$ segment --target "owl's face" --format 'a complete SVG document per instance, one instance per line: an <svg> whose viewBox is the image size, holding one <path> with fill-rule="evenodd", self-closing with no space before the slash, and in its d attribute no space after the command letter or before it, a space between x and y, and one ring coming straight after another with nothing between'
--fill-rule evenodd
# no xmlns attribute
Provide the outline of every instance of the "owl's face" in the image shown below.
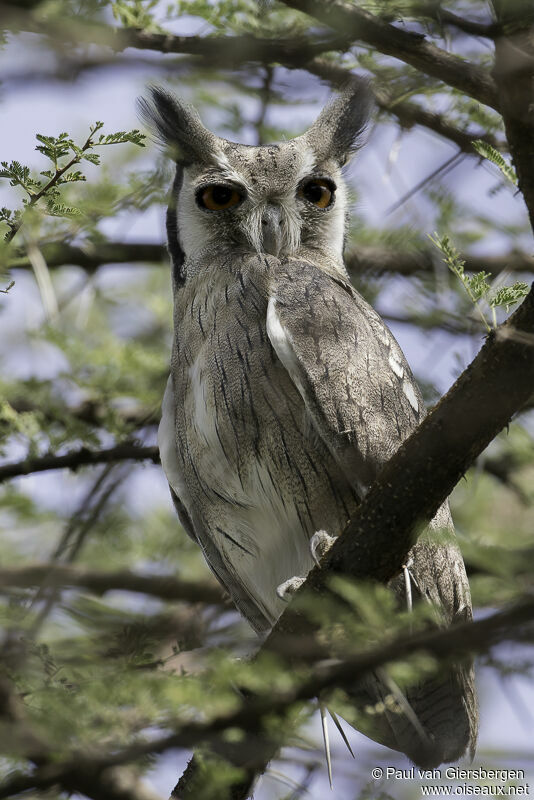
<svg viewBox="0 0 534 800"><path fill-rule="evenodd" d="M341 262L346 219L347 199L342 170L367 119L370 104L368 92L360 80L356 80L325 108L315 123L305 134L287 142L256 147L237 144L216 136L204 127L194 109L185 106L161 88L152 89L152 103L141 101L141 111L157 129L159 135L176 159L178 170L171 200L171 213L176 222L169 227L169 242L171 253L175 244L187 259L194 259L206 250L266 253L277 256L292 256L304 251L318 251L331 259Z"/></svg>
<svg viewBox="0 0 534 800"><path fill-rule="evenodd" d="M346 192L339 164L328 158L319 159L307 142L298 139L289 142L261 147L248 147L220 140L220 147L208 163L194 163L184 168L182 184L176 197L180 243L186 256L195 254L201 248L215 244L219 247L268 253L272 255L295 255L300 247L328 250L333 254L342 255L346 210Z"/></svg>

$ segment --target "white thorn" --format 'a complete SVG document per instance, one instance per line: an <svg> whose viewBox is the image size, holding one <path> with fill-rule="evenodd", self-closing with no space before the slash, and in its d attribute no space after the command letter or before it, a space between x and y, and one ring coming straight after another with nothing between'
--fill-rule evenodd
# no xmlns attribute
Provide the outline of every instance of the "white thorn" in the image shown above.
<svg viewBox="0 0 534 800"><path fill-rule="evenodd" d="M326 712L326 708L320 700L319 705L320 711L325 753L327 765L330 787L333 791L332 769L330 749L328 727L328 722Z"/></svg>
<svg viewBox="0 0 534 800"><path fill-rule="evenodd" d="M408 567L405 565L403 565L403 569L405 582L406 598L408 611L411 613L413 608L412 601L411 576Z"/></svg>
<svg viewBox="0 0 534 800"><path fill-rule="evenodd" d="M355 755L352 749L345 732L337 716L333 711L329 710L329 712L347 748L354 759L355 759Z"/></svg>

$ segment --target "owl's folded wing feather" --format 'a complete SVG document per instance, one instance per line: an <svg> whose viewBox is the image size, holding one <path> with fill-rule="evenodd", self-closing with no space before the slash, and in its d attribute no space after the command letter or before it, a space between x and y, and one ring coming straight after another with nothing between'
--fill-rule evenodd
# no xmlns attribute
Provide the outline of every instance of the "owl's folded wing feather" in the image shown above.
<svg viewBox="0 0 534 800"><path fill-rule="evenodd" d="M425 414L421 395L399 345L376 313L345 280L319 270L314 264L290 259L274 271L267 315L267 331L274 350L300 392L313 425L344 471L347 478L363 496L380 469L420 422ZM477 713L472 671L468 666L450 670L442 679L414 687L408 694L408 700L424 727L428 740L424 741L405 715L386 714L376 720L376 738L383 743L405 752L420 764L436 764L457 758L475 741ZM423 536L412 549L413 594L440 606L445 624L472 617L469 589L462 558L454 537L448 506L443 504L429 529L448 529L451 535L438 542ZM376 676L366 686L359 689L367 699L379 701L390 689ZM404 600L404 580L396 577L390 584L400 601Z"/></svg>
<svg viewBox="0 0 534 800"><path fill-rule="evenodd" d="M275 351L299 390L317 430L343 468L348 479L366 489L380 468L421 420L424 414L422 398L401 349L378 315L348 283L323 272L314 265L290 259L276 271L267 313L267 331Z"/></svg>
<svg viewBox="0 0 534 800"><path fill-rule="evenodd" d="M162 414L158 434L158 442L162 466L169 484L170 494L181 524L188 535L199 544L210 568L242 613L258 631L268 628L268 623L254 599L229 571L219 550L195 511L192 503L188 501L188 494L183 477L183 467L176 444L175 429L175 405L171 375L168 380L162 405Z"/></svg>

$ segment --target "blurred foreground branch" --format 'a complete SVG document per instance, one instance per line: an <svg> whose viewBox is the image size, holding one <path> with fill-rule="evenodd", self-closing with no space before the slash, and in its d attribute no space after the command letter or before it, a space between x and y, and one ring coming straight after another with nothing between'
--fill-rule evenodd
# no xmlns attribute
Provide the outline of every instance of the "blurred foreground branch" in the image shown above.
<svg viewBox="0 0 534 800"><path fill-rule="evenodd" d="M284 716L287 709L293 705L313 698L328 689L350 685L378 667L401 660L418 652L424 652L440 660L447 660L452 655L480 652L503 640L525 640L532 637L532 621L534 614L534 597L527 597L508 608L476 622L460 624L445 630L432 630L396 637L386 643L335 663L313 667L307 678L287 689L243 699L242 704L236 710L217 716L206 722L190 722L177 726L175 730L160 737L138 742L112 753L108 750L90 755L76 751L60 761L52 761L40 766L31 774L15 773L0 785L0 798L8 798L34 788L45 789L57 785L66 788L75 788L94 797L84 785L86 779L99 780L111 768L137 761L146 755L162 753L174 748L187 748L199 743L223 739L225 731L232 729L254 732L262 728L262 722L275 715ZM290 648L291 656L306 660L326 655L314 640L307 648L304 644ZM282 645L282 653L287 654L287 641L276 641Z"/></svg>
<svg viewBox="0 0 534 800"><path fill-rule="evenodd" d="M71 265L82 267L90 274L106 264L133 264L168 263L168 254L165 246L146 242L117 242L109 241L93 246L79 247L57 242L43 245L41 251L49 268ZM441 262L433 248L417 250L402 250L384 247L364 245L356 245L350 249L345 258L347 268L352 274L389 272L410 275L421 272L433 272L437 262ZM512 251L501 255L485 255L463 254L466 271L471 272L485 271L495 275L503 271L518 272L534 272L534 256L518 251ZM12 264L12 269L32 270L30 259L21 254Z"/></svg>
<svg viewBox="0 0 534 800"><path fill-rule="evenodd" d="M93 570L66 564L45 563L16 567L0 568L0 587L27 588L38 586L71 587L79 587L87 589L98 594L119 590L147 594L166 600L219 604L223 602L223 593L218 584L196 581L183 580L171 575L142 575L126 570L111 572Z"/></svg>

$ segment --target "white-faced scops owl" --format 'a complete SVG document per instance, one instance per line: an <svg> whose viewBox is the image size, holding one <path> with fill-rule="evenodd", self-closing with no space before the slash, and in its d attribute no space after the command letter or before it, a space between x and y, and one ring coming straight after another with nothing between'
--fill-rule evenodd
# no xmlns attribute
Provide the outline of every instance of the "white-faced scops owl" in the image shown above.
<svg viewBox="0 0 534 800"><path fill-rule="evenodd" d="M187 533L200 545L208 564L256 632L269 631L286 606L280 588L295 576L305 576L314 565L312 544L318 532L339 536L378 472L420 422L424 414L422 397L401 349L380 317L351 285L343 259L347 220L347 192L341 169L356 147L370 108L366 92L356 84L337 95L307 132L289 141L263 146L244 146L216 136L203 126L196 112L160 88L152 88L152 98L141 106L178 164L167 216L168 246L173 265L174 333L171 372L164 399L159 436L161 459L180 520ZM371 703L375 711L366 732L381 743L405 753L418 764L432 766L459 758L476 741L477 705L472 668L456 664L439 676L412 687L391 707L392 687L383 672L376 673L352 693L360 712ZM439 607L444 623L472 619L469 588L461 555L452 534L445 541L423 536L411 551L408 579L414 599L423 598ZM447 503L431 523L430 528L453 530ZM389 584L406 609L406 573Z"/></svg>

